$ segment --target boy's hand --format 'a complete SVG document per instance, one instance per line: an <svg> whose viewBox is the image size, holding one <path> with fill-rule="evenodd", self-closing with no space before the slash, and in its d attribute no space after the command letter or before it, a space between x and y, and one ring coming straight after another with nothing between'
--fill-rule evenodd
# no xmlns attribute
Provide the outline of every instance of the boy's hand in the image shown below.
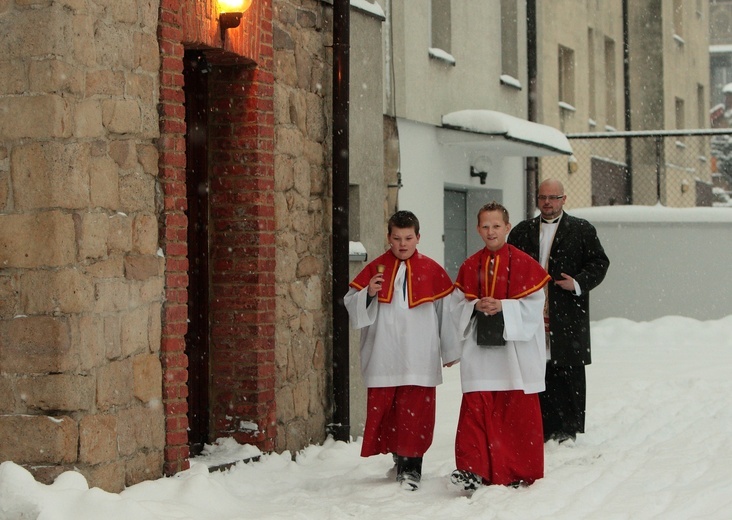
<svg viewBox="0 0 732 520"><path fill-rule="evenodd" d="M502 305L501 300L490 297L484 297L479 300L476 304L476 308L478 311L488 315L494 315L502 311Z"/></svg>
<svg viewBox="0 0 732 520"><path fill-rule="evenodd" d="M369 296L375 296L381 289L383 284L384 278L384 274L378 273L371 278L368 288L368 292Z"/></svg>

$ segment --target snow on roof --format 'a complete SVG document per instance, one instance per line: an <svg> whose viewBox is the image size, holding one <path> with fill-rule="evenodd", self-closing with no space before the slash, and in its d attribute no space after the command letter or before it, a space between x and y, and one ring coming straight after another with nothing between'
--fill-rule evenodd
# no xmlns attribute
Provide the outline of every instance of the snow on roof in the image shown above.
<svg viewBox="0 0 732 520"><path fill-rule="evenodd" d="M723 87L722 92L726 94L727 93L732 93L732 83L728 83Z"/></svg>
<svg viewBox="0 0 732 520"><path fill-rule="evenodd" d="M442 115L442 123L443 127L496 136L503 136L507 139L537 146L569 155L573 153L571 146L565 134L553 127L532 122L503 113L490 110L463 110Z"/></svg>

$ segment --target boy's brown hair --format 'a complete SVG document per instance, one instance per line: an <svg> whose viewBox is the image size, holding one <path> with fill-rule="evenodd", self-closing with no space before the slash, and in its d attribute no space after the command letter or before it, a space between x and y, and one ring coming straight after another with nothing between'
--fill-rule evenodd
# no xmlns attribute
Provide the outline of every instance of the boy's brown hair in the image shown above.
<svg viewBox="0 0 732 520"><path fill-rule="evenodd" d="M420 234L420 226L419 221L415 214L409 211L401 210L393 214L388 221L388 232L390 235L394 227L402 229L410 228L414 228L416 236Z"/></svg>
<svg viewBox="0 0 732 520"><path fill-rule="evenodd" d="M495 201L493 201L482 206L477 214L478 224L480 224L480 217L482 213L492 211L498 211L502 213L504 222L506 224L510 223L509 217L509 213L507 209L501 204Z"/></svg>

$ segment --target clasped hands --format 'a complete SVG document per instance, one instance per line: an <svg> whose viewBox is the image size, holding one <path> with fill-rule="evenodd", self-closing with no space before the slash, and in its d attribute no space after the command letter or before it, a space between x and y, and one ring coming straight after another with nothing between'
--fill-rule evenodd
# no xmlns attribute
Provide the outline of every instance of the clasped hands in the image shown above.
<svg viewBox="0 0 732 520"><path fill-rule="evenodd" d="M502 311L502 305L501 300L491 297L483 297L476 302L475 309L487 315L494 315Z"/></svg>

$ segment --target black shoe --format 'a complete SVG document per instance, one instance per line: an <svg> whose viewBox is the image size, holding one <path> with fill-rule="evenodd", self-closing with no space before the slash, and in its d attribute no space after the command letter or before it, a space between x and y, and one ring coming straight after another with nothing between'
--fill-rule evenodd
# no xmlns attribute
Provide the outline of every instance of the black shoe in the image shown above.
<svg viewBox="0 0 732 520"><path fill-rule="evenodd" d="M457 469L451 473L450 479L453 484L460 487L466 491L473 491L482 485L482 477L467 471Z"/></svg>
<svg viewBox="0 0 732 520"><path fill-rule="evenodd" d="M547 442L550 440L554 440L561 444L569 440L576 441L576 434L572 433L572 434L564 432L557 432L550 435L545 442Z"/></svg>
<svg viewBox="0 0 732 520"><path fill-rule="evenodd" d="M415 491L419 489L421 480L421 474L415 471L408 471L400 473L397 477L397 481L402 489L409 491Z"/></svg>

